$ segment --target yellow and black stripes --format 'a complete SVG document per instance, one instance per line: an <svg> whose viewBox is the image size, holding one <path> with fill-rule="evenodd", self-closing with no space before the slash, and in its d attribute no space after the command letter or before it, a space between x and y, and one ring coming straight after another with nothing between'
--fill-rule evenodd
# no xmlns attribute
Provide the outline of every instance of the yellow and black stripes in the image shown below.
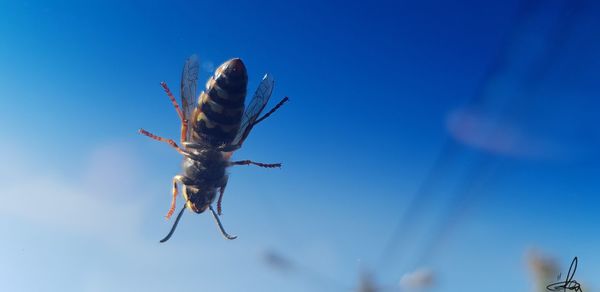
<svg viewBox="0 0 600 292"><path fill-rule="evenodd" d="M206 91L201 94L193 119L194 125L195 138L216 146L224 144L228 144L234 139L238 132L243 114L247 83L247 73L245 67L240 59L233 59L226 62L217 69L214 76L209 79L206 85Z"/></svg>

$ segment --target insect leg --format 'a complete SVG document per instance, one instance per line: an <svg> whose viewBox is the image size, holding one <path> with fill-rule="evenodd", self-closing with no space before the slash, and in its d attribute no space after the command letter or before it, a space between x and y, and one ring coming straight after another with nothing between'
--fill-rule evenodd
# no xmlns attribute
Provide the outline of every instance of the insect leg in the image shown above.
<svg viewBox="0 0 600 292"><path fill-rule="evenodd" d="M185 118L183 113L178 104L174 96L173 95L165 82L161 82L160 84L163 88L166 94L167 94L176 110L182 122L183 122Z"/></svg>
<svg viewBox="0 0 600 292"><path fill-rule="evenodd" d="M274 168L278 167L279 168L283 165L280 163L268 164L256 162L248 160L243 160L239 161L230 162L229 165L229 166L238 165L250 165L250 164L259 166L260 167L270 168Z"/></svg>
<svg viewBox="0 0 600 292"><path fill-rule="evenodd" d="M179 153L183 155L187 155L187 153L183 150L171 139L166 139L159 136L153 134L143 129L141 129L140 128L139 133L149 137L155 140L167 143L178 151Z"/></svg>
<svg viewBox="0 0 600 292"><path fill-rule="evenodd" d="M176 100L169 88L165 82L161 82L161 85L171 101L176 110L176 111L180 118L182 124L181 129L181 137L180 139L182 144L185 140L186 141L188 122L186 118Z"/></svg>
<svg viewBox="0 0 600 292"><path fill-rule="evenodd" d="M263 120L267 118L277 110L286 102L290 99L286 96L286 97L282 99L279 103L268 112L260 118L254 121L253 126L257 124Z"/></svg>
<svg viewBox="0 0 600 292"><path fill-rule="evenodd" d="M231 149L226 149L231 147L225 147L227 148L220 151L231 151L235 150L241 146L241 144L250 132L251 130L254 126L262 121L267 118L277 110L286 102L290 99L286 95L286 97L282 99L279 103L263 116L257 119L253 122L245 129L241 140L238 144L239 145L232 145Z"/></svg>
<svg viewBox="0 0 600 292"><path fill-rule="evenodd" d="M226 177L223 184L219 189L220 194L217 202L217 209L218 215L221 215L222 213L222 200L227 183L227 177Z"/></svg>
<svg viewBox="0 0 600 292"><path fill-rule="evenodd" d="M176 199L177 197L178 192L178 188L177 184L180 183L184 184L183 183L182 179L184 178L180 175L176 175L173 179L172 198L170 208L166 216L164 217L168 220L171 217L175 210Z"/></svg>

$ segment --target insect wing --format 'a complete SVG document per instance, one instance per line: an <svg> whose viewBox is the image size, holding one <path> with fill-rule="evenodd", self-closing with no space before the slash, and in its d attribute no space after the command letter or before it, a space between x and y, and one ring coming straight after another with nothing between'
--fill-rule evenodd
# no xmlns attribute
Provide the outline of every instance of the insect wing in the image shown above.
<svg viewBox="0 0 600 292"><path fill-rule="evenodd" d="M263 78L256 91L252 99L248 105L242 117L241 125L239 130L235 138L232 142L232 145L236 145L241 146L251 130L253 126L253 124L267 104L273 90L274 85L274 81L267 73Z"/></svg>
<svg viewBox="0 0 600 292"><path fill-rule="evenodd" d="M197 103L197 83L199 71L199 63L197 55L194 54L187 58L182 71L181 82L181 88L180 88L183 113L186 120L188 120L188 129L186 135L187 141L191 140L190 139L191 131L191 119Z"/></svg>

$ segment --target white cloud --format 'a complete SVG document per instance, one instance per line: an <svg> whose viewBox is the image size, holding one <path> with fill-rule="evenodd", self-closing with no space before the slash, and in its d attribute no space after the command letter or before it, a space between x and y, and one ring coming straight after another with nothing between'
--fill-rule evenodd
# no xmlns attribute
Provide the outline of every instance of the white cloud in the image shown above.
<svg viewBox="0 0 600 292"><path fill-rule="evenodd" d="M138 203L119 199L130 191L133 182L129 182L128 173L135 173L131 158L127 159L128 151L126 146L115 144L108 146L104 145L93 151L90 165L84 168L83 181L80 174L74 174L70 177L64 177L49 168L39 167L39 162L31 161L16 147L9 147L0 154L0 160L7 162L1 165L3 201L0 205L0 215L23 220L48 229L93 238L112 245L121 245L140 241L135 239L139 234L142 216L142 209ZM106 195L109 191L115 194L111 196Z"/></svg>
<svg viewBox="0 0 600 292"><path fill-rule="evenodd" d="M403 275L400 280L400 286L405 289L409 290L416 289L420 289L427 288L433 285L434 277L433 272L428 269L421 269Z"/></svg>
<svg viewBox="0 0 600 292"><path fill-rule="evenodd" d="M84 173L83 184L91 189L95 193L104 196L121 200L130 198L134 192L136 185L139 181L139 177L140 169L136 166L140 165L135 152L131 147L122 143L114 142L101 145L91 151L90 157Z"/></svg>
<svg viewBox="0 0 600 292"><path fill-rule="evenodd" d="M451 112L448 116L446 123L448 131L453 138L462 143L471 147L495 154L520 158L549 158L556 157L559 153L557 144L551 141L527 132L521 128L497 116L492 115L476 109L459 109Z"/></svg>

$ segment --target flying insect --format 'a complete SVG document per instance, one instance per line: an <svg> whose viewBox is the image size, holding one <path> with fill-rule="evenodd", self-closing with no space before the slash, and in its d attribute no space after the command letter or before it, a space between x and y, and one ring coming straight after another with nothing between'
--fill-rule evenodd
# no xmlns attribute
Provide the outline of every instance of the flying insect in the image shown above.
<svg viewBox="0 0 600 292"><path fill-rule="evenodd" d="M179 212L169 233L159 242L166 242L172 236L183 213L186 208L196 213L202 213L209 208L223 236L231 240L237 238L226 232L219 218L222 212L221 204L228 179L227 168L237 165L254 165L267 168L280 168L282 163L262 163L249 160L231 161L232 153L240 148L255 125L267 118L288 101L288 97L284 98L263 116L259 117L268 102L274 87L274 81L267 73L262 79L248 106L244 106L248 79L246 67L240 58L231 59L220 65L206 83L206 89L198 96L196 92L199 69L198 56L192 55L185 62L181 78L181 109L166 83L161 81L162 87L174 106L181 122L180 147L175 141L155 135L143 129L139 129L139 133L161 142L167 143L183 156L183 173L173 177L172 198L171 204L166 216L168 220L175 211L178 192L178 184L182 185L182 193L185 203ZM219 192L217 203L217 212L213 209L212 204Z"/></svg>

